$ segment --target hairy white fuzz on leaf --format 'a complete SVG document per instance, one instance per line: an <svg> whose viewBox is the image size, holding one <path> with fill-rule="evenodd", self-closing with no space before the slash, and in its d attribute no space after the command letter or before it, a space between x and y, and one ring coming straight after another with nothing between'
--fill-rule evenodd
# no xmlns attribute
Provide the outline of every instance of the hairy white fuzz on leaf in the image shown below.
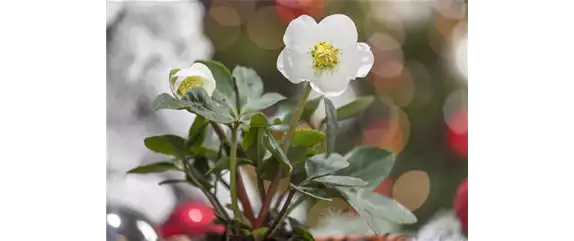
<svg viewBox="0 0 574 241"><path fill-rule="evenodd" d="M460 223L453 212L440 212L435 218L430 221L419 230L416 237L416 241L467 241L467 239L462 232Z"/></svg>
<svg viewBox="0 0 574 241"><path fill-rule="evenodd" d="M316 227L311 229L310 231L313 235L318 237L325 236L357 235L365 235L374 234L371 228L364 220L357 216L352 216L342 210L330 209L324 213L325 216L322 223ZM399 232L399 226L383 220L379 220L379 224L381 228L386 233L391 233L395 234Z"/></svg>

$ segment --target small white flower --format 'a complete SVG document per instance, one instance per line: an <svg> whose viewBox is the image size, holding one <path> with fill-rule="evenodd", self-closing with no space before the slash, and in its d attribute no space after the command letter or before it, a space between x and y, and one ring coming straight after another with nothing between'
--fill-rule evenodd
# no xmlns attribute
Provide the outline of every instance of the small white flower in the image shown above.
<svg viewBox="0 0 574 241"><path fill-rule="evenodd" d="M283 40L286 46L278 57L277 68L285 77L293 83L299 83L303 81L309 81L314 90L326 96L337 96L343 93L351 80L360 77L365 77L373 65L374 57L368 45L364 43L357 43L358 37L356 26L350 18L341 14L336 14L327 17L318 23L311 16L303 15L292 21L287 28Z"/></svg>
<svg viewBox="0 0 574 241"><path fill-rule="evenodd" d="M211 98L211 96L216 88L216 83L212 73L209 68L205 65L198 62L193 64L190 68L182 69L173 75L178 77L171 87L173 93L180 97L184 95L189 89L194 88L203 88Z"/></svg>

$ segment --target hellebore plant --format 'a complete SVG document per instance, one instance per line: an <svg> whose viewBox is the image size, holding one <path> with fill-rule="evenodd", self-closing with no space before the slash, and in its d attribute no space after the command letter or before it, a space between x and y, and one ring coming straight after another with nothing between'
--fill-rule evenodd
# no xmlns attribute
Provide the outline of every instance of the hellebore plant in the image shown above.
<svg viewBox="0 0 574 241"><path fill-rule="evenodd" d="M185 182L197 187L207 196L218 218L216 223L226 225L226 237L244 237L259 240L313 240L312 235L295 221L286 222L291 211L305 200L343 198L377 234L381 232L376 220L383 219L398 223L414 223L417 219L410 211L391 199L372 191L389 174L394 164L395 157L391 152L375 147L356 147L344 156L335 152L335 144L338 131L338 121L358 115L373 102L373 96L365 96L337 109L327 97L337 96L344 92L352 79L366 76L372 66L374 59L369 47L363 43L357 43L357 32L354 22L345 15L331 15L318 23L310 16L302 16L292 21L287 28L284 38L285 48L278 57L277 68L293 84L302 83L305 89L294 105L279 93L264 93L262 80L254 70L239 66L230 71L223 65L214 61L197 61L188 69L172 69L168 79L173 93L160 95L151 103L154 110L168 109L186 111L197 116L191 125L188 136L165 135L148 137L143 143L152 151L170 156L171 160L138 167L127 172L140 174L167 171L177 171L185 174L185 180L165 180L159 185ZM238 169L242 165L255 167L259 197L248 197ZM215 196L215 185L228 170L230 174L229 188L231 195L231 204L221 203ZM310 117L316 110L321 100L325 103L326 118L317 126L311 124ZM270 118L261 112L274 105L287 110L283 118ZM219 137L219 148L215 151L203 145L206 135L213 132ZM280 180L288 180L290 184L282 195L277 195ZM249 198L261 198L261 210L254 211ZM283 205L271 205L272 199L278 196L285 201ZM312 89L324 95L308 101ZM292 232L285 236L286 223L290 223ZM227 214L226 208L233 210L233 218ZM312 128L298 128L303 123Z"/></svg>

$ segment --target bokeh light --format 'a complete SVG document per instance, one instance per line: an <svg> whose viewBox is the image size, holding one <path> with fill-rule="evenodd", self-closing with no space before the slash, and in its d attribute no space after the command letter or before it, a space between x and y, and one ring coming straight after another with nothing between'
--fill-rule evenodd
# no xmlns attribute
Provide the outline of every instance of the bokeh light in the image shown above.
<svg viewBox="0 0 574 241"><path fill-rule="evenodd" d="M390 35L392 38L400 44L404 43L405 39L405 30L400 23L395 24L390 27L378 21L376 17L372 16L374 14L367 14L363 22L364 29L358 34L362 34L367 39L377 32L383 32Z"/></svg>
<svg viewBox="0 0 574 241"><path fill-rule="evenodd" d="M376 146L390 151L398 155L405 147L408 142L410 134L410 124L408 117L404 111L397 107L393 107L390 115L378 118L373 121L363 129L363 134L362 145L369 146Z"/></svg>
<svg viewBox="0 0 574 241"><path fill-rule="evenodd" d="M407 208L413 211L418 209L424 204L428 197L430 193L430 189L431 185L429 176L426 172L418 170L413 170L402 174L393 185L393 198L398 202Z"/></svg>
<svg viewBox="0 0 574 241"><path fill-rule="evenodd" d="M448 129L447 137L448 139L448 143L454 153L463 160L469 161L468 157L469 153L469 138L468 131L467 131L463 133L458 133L451 129ZM463 115L468 114L468 112L464 112L459 115Z"/></svg>
<svg viewBox="0 0 574 241"><path fill-rule="evenodd" d="M246 23L249 18L249 16L253 14L255 10L256 1L230 0L211 0L210 13L220 24L227 26L237 26ZM228 22L230 25L223 24Z"/></svg>
<svg viewBox="0 0 574 241"><path fill-rule="evenodd" d="M109 225L117 229L118 228L121 226L121 219L118 215L113 213L109 213L106 218L108 225Z"/></svg>
<svg viewBox="0 0 574 241"><path fill-rule="evenodd" d="M291 22L294 19L302 15L308 15L313 17L317 20L324 16L325 0L276 0L276 9L277 13L284 22L287 23Z"/></svg>
<svg viewBox="0 0 574 241"><path fill-rule="evenodd" d="M378 81L384 81L377 78L392 78L399 76L402 72L404 67L403 65L404 55L402 51L400 43L393 38L388 34L376 32L368 38L367 42L370 46L375 58L373 66L371 72L375 74Z"/></svg>
<svg viewBox="0 0 574 241"><path fill-rule="evenodd" d="M392 197L393 188L394 180L391 178L387 178L381 182L373 191L377 193L388 197Z"/></svg>
<svg viewBox="0 0 574 241"><path fill-rule="evenodd" d="M213 18L211 14L207 15L204 22L206 35L210 37L216 50L224 50L229 48L234 45L235 42L239 39L241 30L239 26L225 26L221 24Z"/></svg>
<svg viewBox="0 0 574 241"><path fill-rule="evenodd" d="M455 73L461 81L468 82L468 33L467 29L468 27L466 23L458 23L451 33L449 44L450 46L450 51L446 57L450 61L451 71Z"/></svg>
<svg viewBox="0 0 574 241"><path fill-rule="evenodd" d="M448 127L446 135L448 143L452 151L460 157L466 157L468 153L468 95L466 89L459 89L449 94L443 106L444 119Z"/></svg>
<svg viewBox="0 0 574 241"><path fill-rule="evenodd" d="M281 20L276 12L276 8L273 6L271 7L264 7L259 9L252 15L247 23L247 33L250 39L259 47L265 49L271 50L278 49L284 46L282 40L285 29L287 25Z"/></svg>
<svg viewBox="0 0 574 241"><path fill-rule="evenodd" d="M410 72L410 77L414 82L414 94L412 99L408 107L414 107L421 108L427 106L430 102L433 97L434 88L433 87L432 77L427 67L420 62L416 61L409 61L405 63L405 68Z"/></svg>
<svg viewBox="0 0 574 241"><path fill-rule="evenodd" d="M412 100L414 96L415 90L415 86L414 81L409 70L404 68L400 76L375 82L376 91L378 95L383 95L391 99L395 105L401 107L405 107L409 105Z"/></svg>
<svg viewBox="0 0 574 241"><path fill-rule="evenodd" d="M212 6L209 11L210 14L214 19L216 21L221 25L226 26L238 26L241 24L241 20L239 15L237 11L233 8L228 6L222 5L217 6L216 4L216 6Z"/></svg>
<svg viewBox="0 0 574 241"><path fill-rule="evenodd" d="M468 4L463 1L459 0L434 0L436 1L435 6L436 11L444 17L448 19L457 20L464 19L467 15L467 5Z"/></svg>
<svg viewBox="0 0 574 241"><path fill-rule="evenodd" d="M461 113L465 113L468 107L468 95L466 90L461 89L451 93L447 98L444 103L443 108L444 119L450 130L457 134L463 134L467 132L468 127L467 125L468 121L467 114L461 115Z"/></svg>

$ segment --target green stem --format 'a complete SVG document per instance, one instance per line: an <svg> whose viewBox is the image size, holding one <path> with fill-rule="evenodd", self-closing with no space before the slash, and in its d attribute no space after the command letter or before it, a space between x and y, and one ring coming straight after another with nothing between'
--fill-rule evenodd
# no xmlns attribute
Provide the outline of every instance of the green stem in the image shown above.
<svg viewBox="0 0 574 241"><path fill-rule="evenodd" d="M192 184L196 185L204 194L208 199L213 206L217 213L218 213L223 216L224 219L229 220L230 220L230 218L227 214L227 213L217 198L208 190L202 185L196 177L199 174L196 169L185 162L184 162L186 173L187 176L191 179L193 183Z"/></svg>
<svg viewBox="0 0 574 241"><path fill-rule="evenodd" d="M287 132L283 138L283 151L287 154L290 147L290 144L296 128L299 121L303 112L306 102L310 95L312 89L311 86L308 82L305 82L304 90L303 95L299 100L291 117L290 123L289 124L289 128Z"/></svg>
<svg viewBox="0 0 574 241"><path fill-rule="evenodd" d="M304 91L296 106L291 118L288 131L285 135L283 139L283 151L287 154L290 147L291 140L294 134L296 128L301 116L312 89L309 83L305 81L304 86ZM274 196L281 178L281 174L283 171L282 165L280 165L277 173L270 185L268 191L265 196L259 215L254 226L256 228L261 227L269 211L271 201Z"/></svg>
<svg viewBox="0 0 574 241"><path fill-rule="evenodd" d="M289 209L289 205L294 196L296 192L296 190L292 188L280 212L278 217L272 225L270 229L265 235L265 237L268 237L272 235L277 230L279 226L285 218Z"/></svg>
<svg viewBox="0 0 574 241"><path fill-rule="evenodd" d="M241 219L241 214L239 210L238 200L237 187L237 165L236 161L237 151L237 136L238 126L236 122L232 128L232 137L230 151L230 159L229 163L230 175L230 187L232 207L234 215L235 224L236 226L236 230L239 231L239 223L237 220Z"/></svg>

